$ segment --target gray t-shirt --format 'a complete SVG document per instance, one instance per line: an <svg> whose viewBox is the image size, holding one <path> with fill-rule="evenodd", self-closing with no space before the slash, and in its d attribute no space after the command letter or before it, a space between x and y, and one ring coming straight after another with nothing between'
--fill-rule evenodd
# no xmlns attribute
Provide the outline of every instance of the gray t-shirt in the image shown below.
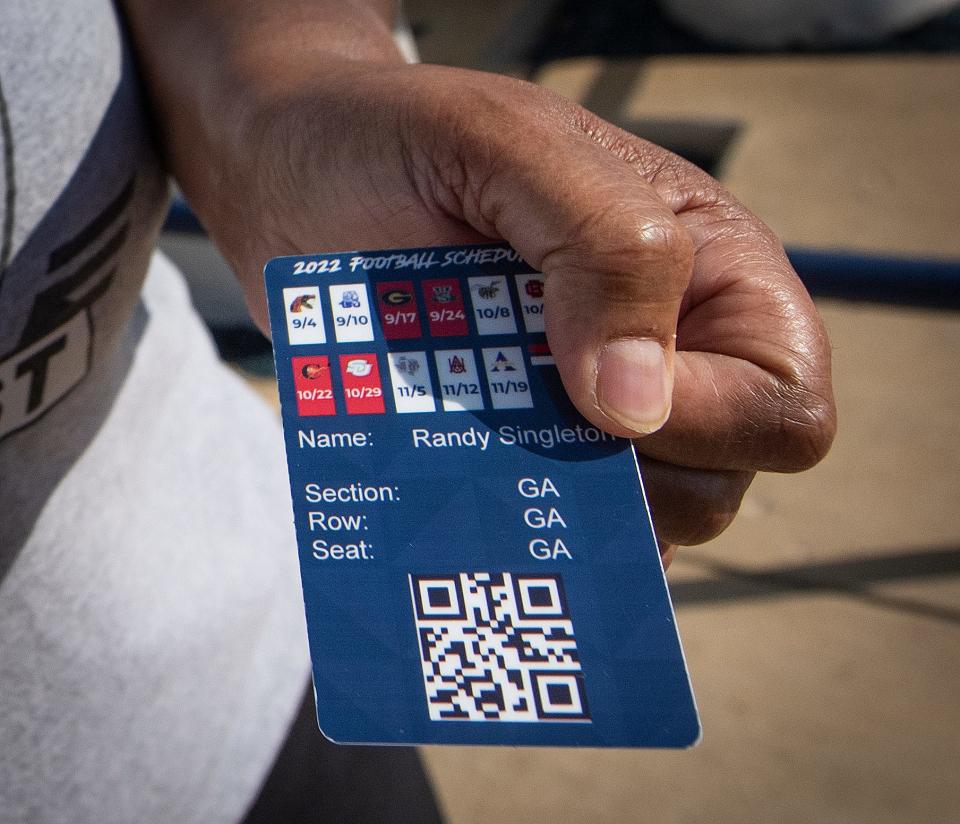
<svg viewBox="0 0 960 824"><path fill-rule="evenodd" d="M273 759L306 682L307 659L290 511L277 421L249 390L219 362L172 265L152 252L165 206L166 182L151 144L129 54L110 0L5 0L0 41L0 569L0 822L232 822L241 817Z"/></svg>

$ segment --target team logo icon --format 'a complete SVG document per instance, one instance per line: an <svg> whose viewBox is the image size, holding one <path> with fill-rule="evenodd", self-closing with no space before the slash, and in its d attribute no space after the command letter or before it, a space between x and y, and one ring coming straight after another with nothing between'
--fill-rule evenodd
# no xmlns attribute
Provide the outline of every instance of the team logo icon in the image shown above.
<svg viewBox="0 0 960 824"><path fill-rule="evenodd" d="M500 291L500 284L495 280L484 285L480 285L477 289L477 293L479 297L487 300L494 299Z"/></svg>
<svg viewBox="0 0 960 824"><path fill-rule="evenodd" d="M467 372L467 369L465 361L462 357L457 356L448 357L448 369L451 374L462 374Z"/></svg>
<svg viewBox="0 0 960 824"><path fill-rule="evenodd" d="M309 294L301 294L294 298L289 307L291 313L297 314L303 311L309 311L315 309L314 302L317 296Z"/></svg>
<svg viewBox="0 0 960 824"><path fill-rule="evenodd" d="M328 366L320 363L313 362L304 364L301 368L301 376L310 380L316 380L324 376L324 375L328 370Z"/></svg>
<svg viewBox="0 0 960 824"><path fill-rule="evenodd" d="M539 299L544 297L544 282L538 279L530 279L525 284L525 291L528 296L533 299Z"/></svg>
<svg viewBox="0 0 960 824"><path fill-rule="evenodd" d="M443 285L437 285L432 287L432 291L434 300L439 303L447 303L452 302L456 299L453 293L453 286L445 284Z"/></svg>
<svg viewBox="0 0 960 824"><path fill-rule="evenodd" d="M361 304L359 295L356 290L345 290L342 294L339 304L343 309L360 308Z"/></svg>
<svg viewBox="0 0 960 824"><path fill-rule="evenodd" d="M401 356L396 360L395 365L397 371L404 375L413 376L420 370L421 365L418 359L405 357L407 356Z"/></svg>
<svg viewBox="0 0 960 824"><path fill-rule="evenodd" d="M506 355L502 351L498 351L491 370L493 372L507 372L516 371L516 368Z"/></svg>
<svg viewBox="0 0 960 824"><path fill-rule="evenodd" d="M411 293L405 290L399 289L393 289L382 294L382 301L391 306L399 306L404 305L410 302L412 298Z"/></svg>
<svg viewBox="0 0 960 824"><path fill-rule="evenodd" d="M345 368L346 372L356 377L365 377L369 375L373 368L372 364L367 360L362 358L355 358L348 361Z"/></svg>

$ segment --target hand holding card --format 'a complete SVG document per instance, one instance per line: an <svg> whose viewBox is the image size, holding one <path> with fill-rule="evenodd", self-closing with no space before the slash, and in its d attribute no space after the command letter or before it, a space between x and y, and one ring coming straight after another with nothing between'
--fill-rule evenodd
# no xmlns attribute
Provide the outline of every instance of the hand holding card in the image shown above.
<svg viewBox="0 0 960 824"><path fill-rule="evenodd" d="M333 740L356 743L448 743L611 746L687 746L697 739L700 730L631 444L594 426L579 414L565 393L544 333L544 279L508 247L488 245L275 258L266 274L320 725Z"/></svg>
<svg viewBox="0 0 960 824"><path fill-rule="evenodd" d="M253 0L155 2L124 0L171 169L204 224L243 282L254 319L268 328L261 269L272 256L320 249L367 248L506 240L545 275L545 317L557 365L574 404L591 423L619 435L648 432L663 420L664 403L672 397L672 412L662 428L638 442L661 545L702 543L729 525L756 470L798 471L825 455L835 431L829 344L819 316L772 232L717 181L676 155L607 123L570 101L518 79L438 66L406 66L391 37L393 3L273 0L268 16Z"/></svg>

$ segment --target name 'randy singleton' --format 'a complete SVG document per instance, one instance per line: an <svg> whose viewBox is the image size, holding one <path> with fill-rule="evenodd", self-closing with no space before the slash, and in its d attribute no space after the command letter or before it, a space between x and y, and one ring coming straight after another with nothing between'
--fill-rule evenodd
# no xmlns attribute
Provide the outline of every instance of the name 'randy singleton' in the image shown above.
<svg viewBox="0 0 960 824"><path fill-rule="evenodd" d="M495 434L497 442L505 446L538 446L545 449L550 449L562 444L615 442L616 438L592 426L579 424L569 427L555 424L538 429L529 429L506 425L500 427L494 432L472 426L465 430L449 431L440 431L423 428L415 428L410 431L414 448L478 448L482 451L486 451L491 441L491 436Z"/></svg>

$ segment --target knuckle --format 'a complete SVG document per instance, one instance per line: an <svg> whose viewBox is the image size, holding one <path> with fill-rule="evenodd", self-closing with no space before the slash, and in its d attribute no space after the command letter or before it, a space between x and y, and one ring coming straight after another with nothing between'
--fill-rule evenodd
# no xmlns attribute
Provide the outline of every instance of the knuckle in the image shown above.
<svg viewBox="0 0 960 824"><path fill-rule="evenodd" d="M676 213L708 210L723 219L739 219L739 215L733 215L737 205L719 183L702 170L677 156L666 153L654 162L648 160L645 175L650 184L664 200L670 202Z"/></svg>
<svg viewBox="0 0 960 824"><path fill-rule="evenodd" d="M662 542L682 546L694 546L705 543L720 535L730 525L736 513L721 512L710 510L699 513L695 519L665 524L657 530L657 537Z"/></svg>
<svg viewBox="0 0 960 824"><path fill-rule="evenodd" d="M752 477L752 473L745 479L739 476L748 473L734 473L737 477L725 478L708 486L708 490L699 503L702 508L697 518L690 521L680 543L688 546L706 543L719 535L729 527L738 513L743 497Z"/></svg>
<svg viewBox="0 0 960 824"><path fill-rule="evenodd" d="M698 529L692 531L685 541L683 545L693 546L705 543L720 535L732 522L737 513L723 512L708 512L700 522Z"/></svg>
<svg viewBox="0 0 960 824"><path fill-rule="evenodd" d="M560 257L566 260L572 258L582 267L582 261L589 260L592 268L604 272L633 273L638 263L657 264L658 270L668 266L685 267L692 264L693 245L685 229L669 214L638 214L631 203L607 197L569 222L565 235L548 263L561 269Z"/></svg>
<svg viewBox="0 0 960 824"><path fill-rule="evenodd" d="M752 471L738 470L699 470L673 466L644 458L643 466L648 495L658 538L661 542L686 546L701 544L713 539L724 531L736 517L745 493L755 475Z"/></svg>
<svg viewBox="0 0 960 824"><path fill-rule="evenodd" d="M675 219L662 218L653 220L643 220L638 224L635 237L637 245L636 254L643 259L660 261L680 267L692 263L694 250L692 238L687 230Z"/></svg>
<svg viewBox="0 0 960 824"><path fill-rule="evenodd" d="M811 468L824 459L831 447L837 431L837 411L832 389L830 344L815 309L809 303L809 312L790 312L794 325L791 341L785 353L771 371L772 381L763 392L770 417L766 420L771 439L765 444L768 461L760 463L762 468L780 472L797 472Z"/></svg>
<svg viewBox="0 0 960 824"><path fill-rule="evenodd" d="M543 261L543 266L559 273L566 271L590 271L593 277L590 283L583 281L582 290L590 289L590 294L570 294L571 299L596 299L596 280L601 279L606 285L604 292L611 304L632 305L642 302L677 300L686 288L693 266L693 244L687 232L670 215L662 216L638 215L632 225L629 221L630 210L625 204L606 202L584 215L571 227L558 248Z"/></svg>
<svg viewBox="0 0 960 824"><path fill-rule="evenodd" d="M827 455L835 437L837 426L835 405L832 399L805 389L794 393L782 411L779 423L779 434L781 462L780 471L803 471L816 465Z"/></svg>

